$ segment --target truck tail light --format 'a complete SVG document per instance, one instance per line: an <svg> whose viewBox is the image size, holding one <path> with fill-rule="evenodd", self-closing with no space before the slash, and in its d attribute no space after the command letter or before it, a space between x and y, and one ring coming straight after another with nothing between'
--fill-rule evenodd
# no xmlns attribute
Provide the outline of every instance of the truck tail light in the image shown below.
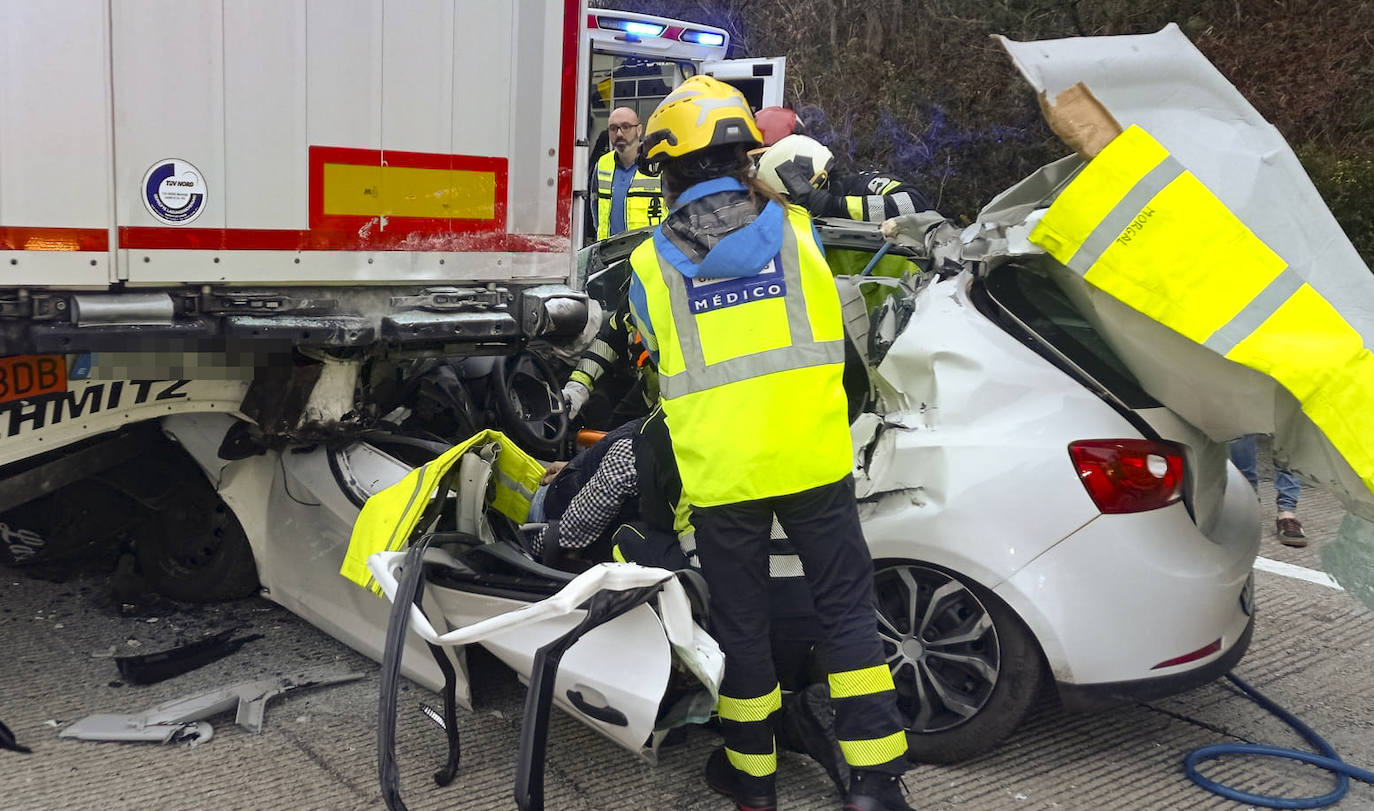
<svg viewBox="0 0 1374 811"><path fill-rule="evenodd" d="M1134 513L1160 508L1181 500L1184 475L1184 459L1181 446L1174 443L1141 439L1097 439L1076 441L1069 444L1069 453L1087 492L1101 512L1107 514Z"/></svg>

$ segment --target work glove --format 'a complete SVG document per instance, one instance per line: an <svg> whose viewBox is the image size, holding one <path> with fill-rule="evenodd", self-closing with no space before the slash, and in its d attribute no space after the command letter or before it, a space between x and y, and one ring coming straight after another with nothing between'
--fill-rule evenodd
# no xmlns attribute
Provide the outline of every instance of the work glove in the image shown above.
<svg viewBox="0 0 1374 811"><path fill-rule="evenodd" d="M846 217L847 213L844 203L828 191L812 185L809 164L800 165L794 161L789 161L777 166L777 174L786 189L790 201L807 209L815 217Z"/></svg>
<svg viewBox="0 0 1374 811"><path fill-rule="evenodd" d="M779 165L776 170L779 179L786 190L791 202L809 208L808 204L817 189L812 185L809 171L799 165L794 161L788 161Z"/></svg>
<svg viewBox="0 0 1374 811"><path fill-rule="evenodd" d="M563 397L568 406L568 416L570 420L575 418L580 410L586 403L590 396L590 390L580 382L570 380L565 385L562 391Z"/></svg>

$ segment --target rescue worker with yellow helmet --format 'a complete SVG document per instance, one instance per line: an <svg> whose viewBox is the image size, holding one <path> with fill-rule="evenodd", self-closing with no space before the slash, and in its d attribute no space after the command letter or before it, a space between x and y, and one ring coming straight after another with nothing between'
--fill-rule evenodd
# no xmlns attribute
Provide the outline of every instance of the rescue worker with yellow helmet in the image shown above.
<svg viewBox="0 0 1374 811"><path fill-rule="evenodd" d="M709 77L695 75L668 95L649 118L639 164L661 179L670 214L631 255L630 309L659 373L659 391L685 496L692 509L699 560L710 590L713 631L727 658L718 709L725 746L712 753L706 765L706 783L745 809L775 808L776 747L771 723L782 701L769 647L769 534L775 515L801 559L821 619L837 739L853 774L844 807L861 811L908 808L899 777L908 767L904 723L875 623L871 556L861 532L851 475L852 456L842 375L845 335L838 295L807 211L787 204L752 178L749 151L762 140L746 100L735 88Z"/></svg>
<svg viewBox="0 0 1374 811"><path fill-rule="evenodd" d="M793 133L779 139L759 156L757 174L762 182L780 194L786 195L792 203L805 207L814 216L881 222L896 216L930 210L932 206L916 187L885 172L869 171L850 174L837 169L833 154L826 146L805 134Z"/></svg>

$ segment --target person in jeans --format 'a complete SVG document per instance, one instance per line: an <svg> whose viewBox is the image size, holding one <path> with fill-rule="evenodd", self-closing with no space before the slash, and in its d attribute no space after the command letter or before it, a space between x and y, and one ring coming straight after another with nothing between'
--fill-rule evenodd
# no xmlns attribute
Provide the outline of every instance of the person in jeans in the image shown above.
<svg viewBox="0 0 1374 811"><path fill-rule="evenodd" d="M1276 493L1276 531L1281 543L1291 547L1305 547L1308 543L1300 522L1295 515L1301 488L1299 479L1287 470L1275 466L1274 482ZM1258 434L1249 434L1230 442L1230 456L1232 461L1257 491L1258 485L1257 455L1258 449Z"/></svg>

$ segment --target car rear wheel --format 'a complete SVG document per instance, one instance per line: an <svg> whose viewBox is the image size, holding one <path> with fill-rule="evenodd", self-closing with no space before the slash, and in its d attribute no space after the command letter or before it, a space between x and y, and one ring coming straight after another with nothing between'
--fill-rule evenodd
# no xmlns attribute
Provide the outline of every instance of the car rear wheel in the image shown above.
<svg viewBox="0 0 1374 811"><path fill-rule="evenodd" d="M1034 638L1016 615L991 592L957 574L928 565L909 563L882 563L874 576L880 635L896 687L899 704L908 725L909 757L918 762L951 763L963 761L994 747L1016 727L1037 698L1043 678L1043 662Z"/></svg>

